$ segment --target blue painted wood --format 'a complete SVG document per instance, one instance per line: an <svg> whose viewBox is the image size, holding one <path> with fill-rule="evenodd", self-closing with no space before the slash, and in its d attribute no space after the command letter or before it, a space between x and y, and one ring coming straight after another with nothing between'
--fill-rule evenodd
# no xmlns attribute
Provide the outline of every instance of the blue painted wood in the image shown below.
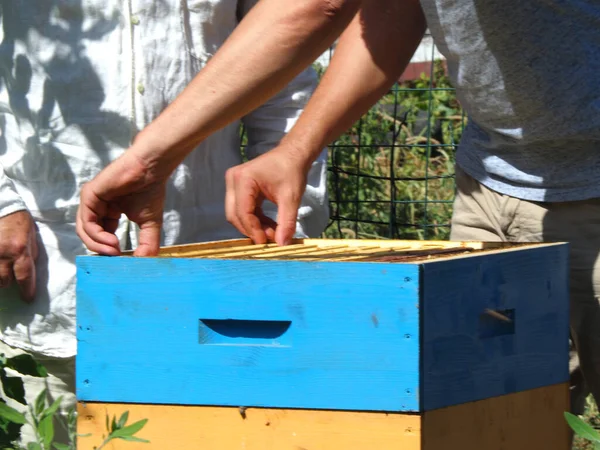
<svg viewBox="0 0 600 450"><path fill-rule="evenodd" d="M77 259L78 277L77 290L78 354L76 368L77 395L80 401L243 406L355 410L419 411L419 266L401 264L276 261L235 261L169 258L117 258L84 256Z"/></svg>
<svg viewBox="0 0 600 450"><path fill-rule="evenodd" d="M568 278L568 244L448 260L440 260L423 265L422 346L423 367L421 393L425 411L568 381L568 341L569 325ZM515 321L511 323L495 319L488 314L482 314L487 309L503 313Z"/></svg>

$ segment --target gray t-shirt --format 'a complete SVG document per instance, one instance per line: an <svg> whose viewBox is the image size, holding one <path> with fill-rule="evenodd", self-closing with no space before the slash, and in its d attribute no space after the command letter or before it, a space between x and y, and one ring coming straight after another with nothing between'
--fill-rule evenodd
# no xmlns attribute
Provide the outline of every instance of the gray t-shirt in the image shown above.
<svg viewBox="0 0 600 450"><path fill-rule="evenodd" d="M470 118L457 153L457 163L470 175L493 190L519 198L535 201L571 201L600 197L600 2L596 0L420 0L431 32L439 51L447 58L449 73L459 99Z"/></svg>

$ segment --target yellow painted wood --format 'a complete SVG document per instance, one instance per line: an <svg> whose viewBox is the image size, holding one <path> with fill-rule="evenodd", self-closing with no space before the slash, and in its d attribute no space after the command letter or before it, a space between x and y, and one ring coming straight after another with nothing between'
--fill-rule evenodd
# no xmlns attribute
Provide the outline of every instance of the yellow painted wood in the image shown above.
<svg viewBox="0 0 600 450"><path fill-rule="evenodd" d="M565 383L517 393L428 412L423 417L423 450L430 450L547 450L570 450L570 432L563 415L564 411L569 411L569 385Z"/></svg>
<svg viewBox="0 0 600 450"><path fill-rule="evenodd" d="M150 444L119 441L115 441L104 448L108 450L297 450L305 449L360 450L374 449L381 450L420 450L420 415L293 410L247 409L244 420L238 408L169 406L118 404L88 404L78 406L78 434L92 433L91 437L79 438L77 448L81 450L91 450L101 442L105 424L106 413L119 416L125 411L129 411L129 423L145 418L149 419L145 427L137 435L142 438L150 440Z"/></svg>
<svg viewBox="0 0 600 450"><path fill-rule="evenodd" d="M138 436L150 440L149 445L117 440L104 448L112 450L171 450L314 450L393 450L569 450L569 430L562 414L569 409L569 391L566 383L436 410L420 415L355 412L259 409L250 408L245 411L245 419L238 408L87 403L78 405L78 433L93 435L78 440L77 449L91 450L101 442L105 427L105 414L118 416L129 410L129 423L145 418L150 419Z"/></svg>

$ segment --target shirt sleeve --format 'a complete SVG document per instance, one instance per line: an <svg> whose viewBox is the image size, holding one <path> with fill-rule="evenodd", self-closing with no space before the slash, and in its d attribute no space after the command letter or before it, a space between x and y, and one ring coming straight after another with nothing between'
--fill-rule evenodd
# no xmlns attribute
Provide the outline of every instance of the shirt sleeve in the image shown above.
<svg viewBox="0 0 600 450"><path fill-rule="evenodd" d="M0 163L0 217L3 217L18 211L26 210L27 208L23 200L17 192L11 179L6 174L2 165Z"/></svg>

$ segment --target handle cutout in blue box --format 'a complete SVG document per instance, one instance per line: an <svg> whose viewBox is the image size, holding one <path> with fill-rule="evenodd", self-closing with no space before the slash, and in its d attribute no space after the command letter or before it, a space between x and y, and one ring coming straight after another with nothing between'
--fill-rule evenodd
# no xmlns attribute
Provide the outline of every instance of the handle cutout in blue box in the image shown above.
<svg viewBox="0 0 600 450"><path fill-rule="evenodd" d="M200 319L199 324L199 343L205 345L218 345L257 346L282 347L291 345L290 335L289 330L291 326L291 321L244 320L230 319Z"/></svg>
<svg viewBox="0 0 600 450"><path fill-rule="evenodd" d="M490 309L486 309L479 317L479 334L480 338L490 338L500 336L511 335L515 333L515 310L513 309L494 310Z"/></svg>

